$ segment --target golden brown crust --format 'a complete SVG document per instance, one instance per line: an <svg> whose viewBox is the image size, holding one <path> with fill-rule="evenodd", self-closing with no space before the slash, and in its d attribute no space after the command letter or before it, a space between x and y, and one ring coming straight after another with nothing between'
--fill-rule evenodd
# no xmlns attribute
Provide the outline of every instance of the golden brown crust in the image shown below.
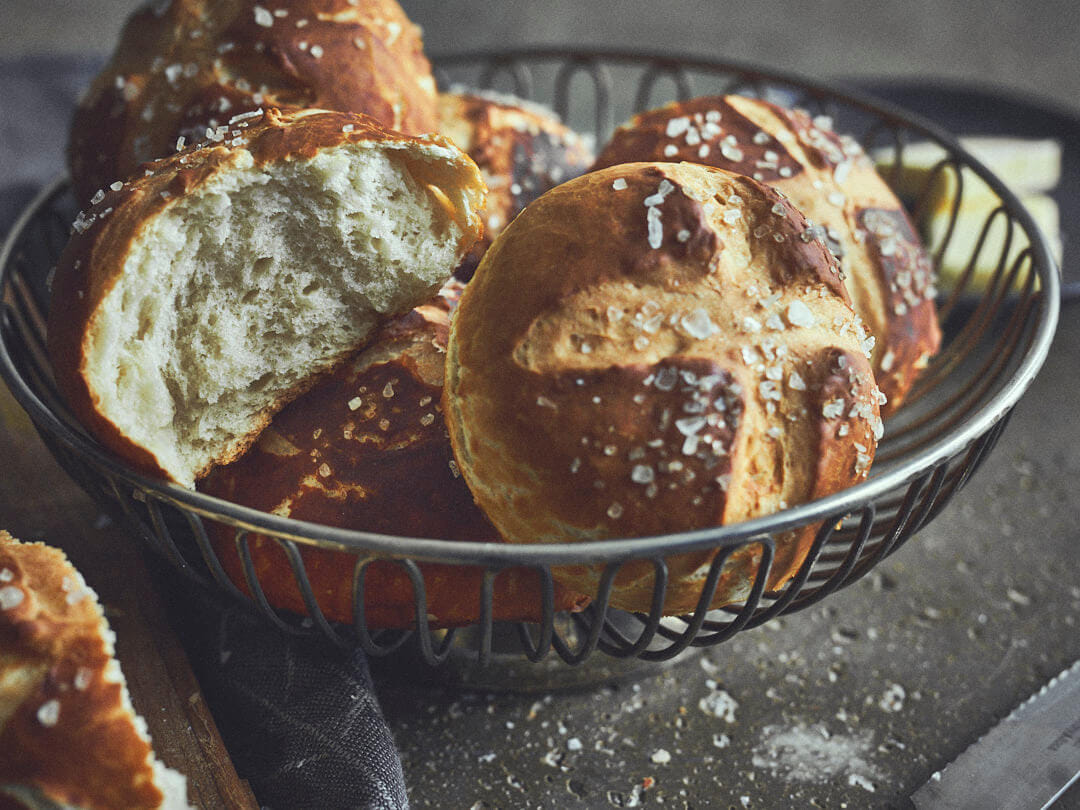
<svg viewBox="0 0 1080 810"><path fill-rule="evenodd" d="M312 158L318 151L351 143L382 145L392 149L437 152L444 163L407 158L417 178L450 189L449 164L462 171L469 182L453 191L471 199L468 206L453 205L454 214L482 207L482 182L473 163L439 135L414 138L389 131L370 118L359 114L311 110L282 112L272 108L264 113L241 114L219 131L220 142L193 147L146 165L144 174L97 194L90 208L80 213L74 224L72 237L59 259L53 283L48 326L48 348L57 385L74 415L109 449L146 474L168 478L154 456L127 438L98 408L95 394L89 389L84 374L89 333L96 312L123 272L125 259L149 221L220 174L230 172L250 159L256 167L287 160ZM466 250L481 229L479 213L472 213L469 219L458 223L464 231L459 250ZM304 381L289 396L300 395L314 380ZM261 416L265 426L283 401ZM226 462L239 456L245 448L240 446Z"/></svg>
<svg viewBox="0 0 1080 810"><path fill-rule="evenodd" d="M897 198L877 174L868 158L853 140L836 136L828 122L760 100L736 96L713 96L676 103L640 114L618 130L595 162L596 169L637 160L691 161L745 174L780 189L820 230L825 241L839 256L856 309L877 341L873 355L875 376L888 401L881 411L888 414L898 408L919 371L941 343L936 316L931 264Z"/></svg>
<svg viewBox="0 0 1080 810"><path fill-rule="evenodd" d="M21 543L0 530L0 752L0 784L33 786L53 800L89 809L157 808L164 799L154 780L150 742L137 731L112 659L112 639L96 597L61 552L40 543Z"/></svg>
<svg viewBox="0 0 1080 810"><path fill-rule="evenodd" d="M529 206L492 245L462 297L450 338L444 406L456 458L482 509L510 542L562 542L660 534L732 523L837 491L866 477L880 428L876 391L856 321L829 250L809 232L806 220L773 190L746 177L692 164L626 164L593 173L558 187ZM712 551L667 559L671 574L665 611L693 610ZM611 602L623 609L648 610L653 567L646 563L623 566ZM812 535L813 529L784 538L770 584L776 586L794 574ZM746 596L752 550L734 558L712 604L721 605ZM558 572L564 584L594 595L600 571L583 566Z"/></svg>
<svg viewBox="0 0 1080 810"><path fill-rule="evenodd" d="M534 104L509 96L477 92L443 93L439 95L440 132L452 140L476 162L489 189L484 236L471 250L455 275L465 280L469 279L483 254L502 230L523 208L549 189L584 173L593 162L594 155L579 135L561 123L554 113Z"/></svg>
<svg viewBox="0 0 1080 810"><path fill-rule="evenodd" d="M503 542L499 534L478 508L454 464L441 407L449 301L438 299L388 323L372 341L345 365L279 413L257 443L239 461L214 471L198 487L204 492L274 514L337 527L404 536L478 542ZM483 568L419 563L425 586L428 619L433 626L452 627L479 621ZM402 565L380 560L366 569L364 605L369 628L403 628L415 624L415 603L410 579ZM331 620L352 623L352 583L357 556L301 546L305 567L321 608ZM249 541L257 576L272 604L303 614L307 612L284 552L271 539L257 534ZM528 569L515 568L500 573L494 584L494 617L499 620L541 620L540 578ZM247 590L231 530L215 523L209 533L233 581ZM555 610L581 609L587 600L556 585Z"/></svg>
<svg viewBox="0 0 1080 810"><path fill-rule="evenodd" d="M146 6L130 17L110 63L92 84L76 112L69 144L69 159L76 196L82 203L114 181L128 179L141 163L170 154L179 135L202 141L207 127L216 127L238 113L269 107L318 108L365 113L391 128L410 134L436 131L437 122L435 85L418 30L394 0L292 0L288 3L262 4L247 0L175 0Z"/></svg>

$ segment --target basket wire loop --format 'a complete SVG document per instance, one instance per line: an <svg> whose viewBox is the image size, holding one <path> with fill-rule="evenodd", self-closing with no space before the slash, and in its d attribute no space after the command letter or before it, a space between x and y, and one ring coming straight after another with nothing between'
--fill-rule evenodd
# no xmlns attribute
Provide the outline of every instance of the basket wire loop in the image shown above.
<svg viewBox="0 0 1080 810"><path fill-rule="evenodd" d="M133 500L145 499L143 493L137 490L133 490L130 496L121 493L121 489L115 478L109 478L108 482L114 497L120 507L124 517L129 525L153 548L162 556L167 559L182 572L189 573L190 570L184 561L174 554L146 524L132 503Z"/></svg>
<svg viewBox="0 0 1080 810"><path fill-rule="evenodd" d="M188 525L199 549L201 556L215 583L233 597L242 600L248 600L246 596L228 576L212 546L201 517L196 513L184 510L180 510Z"/></svg>
<svg viewBox="0 0 1080 810"><path fill-rule="evenodd" d="M538 641L533 641L530 622L518 622L517 627L519 642L528 660L536 663L550 652L554 628L554 581L550 571L547 567L540 566L532 568L540 578L541 584L541 618L539 630L540 634Z"/></svg>
<svg viewBox="0 0 1080 810"><path fill-rule="evenodd" d="M531 99L534 94L534 84L532 74L528 66L515 59L508 57L493 60L483 68L479 75L478 86L485 90L495 90L496 81L500 75L506 74L511 78L513 85L512 94L522 99Z"/></svg>
<svg viewBox="0 0 1080 810"><path fill-rule="evenodd" d="M276 627L282 632L295 636L302 636L310 634L310 630L300 625L295 625L282 619L276 610L270 604L265 594L261 583L256 573L250 549L251 533L241 528L237 528L234 534L234 543L239 556L245 581L254 600L263 615Z"/></svg>
<svg viewBox="0 0 1080 810"><path fill-rule="evenodd" d="M909 536L915 534L927 524L930 515L940 496L948 471L948 467L945 463L936 467L924 493L921 501L910 523Z"/></svg>
<svg viewBox="0 0 1080 810"><path fill-rule="evenodd" d="M792 604L792 609L802 609L815 603L847 583L861 555L873 528L876 515L875 504L869 503L863 509L854 541L849 544L836 568L824 573L827 577L823 583L808 591L800 591L797 598Z"/></svg>
<svg viewBox="0 0 1080 810"><path fill-rule="evenodd" d="M653 92L659 79L666 78L672 82L676 91L675 98L679 101L687 101L695 96L692 79L683 66L673 60L653 60L649 65L640 78L633 108L636 113L651 109L655 106L651 101Z"/></svg>
<svg viewBox="0 0 1080 810"><path fill-rule="evenodd" d="M606 565L600 579L596 596L591 604L583 612L572 614L571 619L581 636L576 650L562 638L558 632L553 632L552 643L556 651L565 662L573 666L581 664L595 649L598 643L608 608L615 577L623 562L613 562Z"/></svg>
<svg viewBox="0 0 1080 810"><path fill-rule="evenodd" d="M172 535L162 510L162 500L153 493L141 491L142 498L149 516L152 533L157 540L160 547L164 549L166 555L179 569L190 577L204 585L210 584L197 569L189 564Z"/></svg>
<svg viewBox="0 0 1080 810"><path fill-rule="evenodd" d="M379 644L369 628L366 615L365 587L367 570L378 559L374 557L359 557L354 567L352 595L353 621L353 629L359 643L364 652L373 657L385 657L403 646L415 632L411 630L378 633L377 635L388 636L394 639L390 644Z"/></svg>
<svg viewBox="0 0 1080 810"><path fill-rule="evenodd" d="M996 219L1000 218L1004 220L1005 233L1004 242L999 254L991 281L992 285L996 285L1007 259L1013 241L1014 221L1004 206L998 206L988 214L969 258L945 304L939 308L939 317L945 319L962 296L968 289L970 281Z"/></svg>
<svg viewBox="0 0 1080 810"><path fill-rule="evenodd" d="M660 651L645 651L641 657L647 660L666 660L680 653L691 645L698 647L710 646L723 642L741 630L753 626L753 619L759 608L767 583L775 552L773 537L765 535L751 538L748 544L761 544L761 562L755 572L750 592L741 606L723 608L726 613L734 612L734 617L723 622L716 622L708 619L709 609L724 563L731 550L715 557L695 612L689 617L679 617L687 625L681 633L668 632L662 624L658 632L674 643ZM702 629L715 631L703 636Z"/></svg>
<svg viewBox="0 0 1080 810"><path fill-rule="evenodd" d="M904 159L907 140L904 133L889 122L882 120L871 124L862 137L861 142L868 153L872 153L878 150L890 150L893 157L891 164L887 169L878 171L889 186L895 187L897 183L904 173L905 165ZM878 147L878 140L887 135L889 143ZM914 207L911 211L914 220L918 222L918 217L914 216Z"/></svg>
<svg viewBox="0 0 1080 810"><path fill-rule="evenodd" d="M607 138L614 128L613 113L611 104L612 88L612 77L605 64L594 57L573 57L561 66L556 74L554 103L553 107L557 115L565 122L570 123L570 89L573 78L580 72L586 73L591 80L595 113L594 132L598 140Z"/></svg>
<svg viewBox="0 0 1080 810"><path fill-rule="evenodd" d="M663 606L668 584L669 572L666 561L662 558L653 558L651 562L653 566L653 587L649 613L645 614L638 613L630 614L632 618L641 624L641 630L636 640L632 641L617 628L610 618L605 616L603 634L598 644L601 650L612 656L621 658L635 657L648 648L655 636L663 614Z"/></svg>
<svg viewBox="0 0 1080 810"><path fill-rule="evenodd" d="M845 518L841 515L824 521L818 529L811 545L803 562L792 579L787 583L778 595L768 595L776 600L754 618L755 623L763 623L783 613L795 599L805 584L818 560L825 545L832 537L839 523Z"/></svg>
<svg viewBox="0 0 1080 810"><path fill-rule="evenodd" d="M327 620L311 586L301 555L295 543L289 539L274 537L273 541L286 555L297 586L299 590L309 618L322 633L341 649L347 649L351 647L346 637L336 632Z"/></svg>
<svg viewBox="0 0 1080 810"><path fill-rule="evenodd" d="M487 666L490 661L492 649L493 621L493 601L495 573L489 568L484 571L481 583L480 612L480 632L478 642L478 661L481 666Z"/></svg>

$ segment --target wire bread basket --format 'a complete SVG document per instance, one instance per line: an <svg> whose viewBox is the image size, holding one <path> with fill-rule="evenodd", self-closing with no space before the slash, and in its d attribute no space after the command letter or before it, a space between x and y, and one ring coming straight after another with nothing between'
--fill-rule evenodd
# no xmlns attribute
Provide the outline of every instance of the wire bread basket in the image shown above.
<svg viewBox="0 0 1080 810"><path fill-rule="evenodd" d="M675 535L568 544L502 545L387 536L302 522L257 511L142 476L109 455L70 418L56 394L44 348L47 277L65 243L76 208L64 180L43 190L16 224L0 252L0 372L62 467L105 508L121 512L144 540L185 576L246 602L284 632L321 635L343 649L358 646L376 658L409 648L432 666L457 653L483 668L509 644L517 661L580 664L598 651L613 658L666 662L689 648L712 646L783 613L801 610L860 578L934 518L968 481L1003 432L1010 412L1045 360L1058 318L1060 278L1045 240L1017 199L947 133L902 111L823 85L743 65L636 53L536 49L436 57L439 84L495 89L552 106L571 126L603 143L617 124L639 110L703 94L744 93L831 117L836 129L891 157L885 179L895 185L905 177L905 146L917 141L937 142L944 154L910 207L915 221L925 221L929 185L949 175L957 188L948 223L927 246L936 261L949 249L967 201L964 185L969 170L987 184L1000 203L988 214L963 272L937 302L945 341L897 414L890 419L868 481L832 496L742 523ZM429 624L422 562L483 568L474 626L441 631ZM353 623L345 625L328 622L312 589L300 550L304 546L351 552L355 557L352 585ZM411 582L415 621L408 631L370 628L365 612L365 576L372 562L390 560ZM253 533L274 539L285 555L309 615L300 616L272 607L259 581L249 548ZM661 616L667 580L666 556L704 549L717 549L695 612L677 617ZM539 622L504 624L493 620L493 588L501 570L520 566L536 570L540 583ZM809 524L821 524L811 549L796 575L776 592L765 589L776 535ZM718 611L708 609L727 556L748 544L760 548L760 561L747 599ZM587 609L574 615L555 613L553 567L603 565L603 575ZM615 575L631 561L650 563L655 573L651 611L629 615L608 606ZM233 535L249 594L229 578L206 530L213 522L227 527ZM992 276L976 283L974 266L990 262ZM1004 243L987 237L993 228L1005 233Z"/></svg>

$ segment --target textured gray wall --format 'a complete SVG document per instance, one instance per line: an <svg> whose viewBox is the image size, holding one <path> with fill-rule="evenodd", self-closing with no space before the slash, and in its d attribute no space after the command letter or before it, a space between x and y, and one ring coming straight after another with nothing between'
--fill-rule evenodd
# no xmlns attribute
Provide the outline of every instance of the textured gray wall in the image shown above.
<svg viewBox="0 0 1080 810"><path fill-rule="evenodd" d="M436 51L526 43L601 44L676 51L753 61L818 77L906 75L932 75L997 84L1080 106L1080 73L1075 52L1080 41L1080 14L1073 0L996 0L899 0L887 3L868 0L774 0L768 3L645 0L500 2L496 0L401 0L410 16L424 27L429 50ZM125 15L137 4L132 0L0 0L0 54L11 55L49 50L107 52Z"/></svg>

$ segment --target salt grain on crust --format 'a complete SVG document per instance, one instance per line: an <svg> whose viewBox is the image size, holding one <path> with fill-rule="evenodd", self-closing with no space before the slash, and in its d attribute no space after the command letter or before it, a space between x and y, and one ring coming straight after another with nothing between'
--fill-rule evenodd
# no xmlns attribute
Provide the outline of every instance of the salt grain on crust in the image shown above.
<svg viewBox="0 0 1080 810"><path fill-rule="evenodd" d="M57 725L60 713L60 705L58 700L54 699L50 699L41 705L36 714L38 722L43 726L51 728Z"/></svg>
<svg viewBox="0 0 1080 810"><path fill-rule="evenodd" d="M263 27L272 27L274 20L273 15L266 9L260 6L254 6L254 19L257 24Z"/></svg>
<svg viewBox="0 0 1080 810"><path fill-rule="evenodd" d="M25 594L22 589L16 586L6 586L0 589L0 610L11 610L19 606L25 600Z"/></svg>
<svg viewBox="0 0 1080 810"><path fill-rule="evenodd" d="M802 302L797 300L791 302L788 307L786 313L788 322L793 326L800 327L812 327L817 323L817 319L807 306Z"/></svg>

